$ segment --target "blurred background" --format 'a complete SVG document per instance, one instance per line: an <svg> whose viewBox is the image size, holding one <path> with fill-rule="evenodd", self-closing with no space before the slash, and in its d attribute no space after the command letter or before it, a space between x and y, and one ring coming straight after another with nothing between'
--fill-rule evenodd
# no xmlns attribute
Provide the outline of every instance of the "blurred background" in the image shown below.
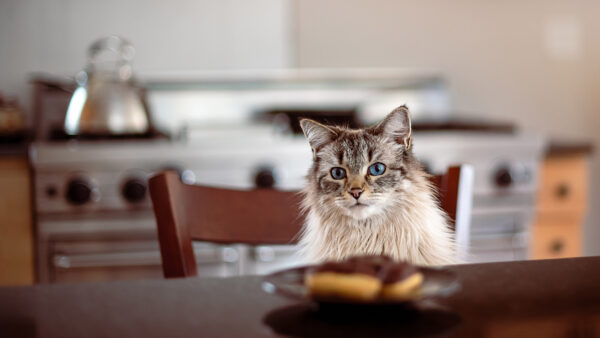
<svg viewBox="0 0 600 338"><path fill-rule="evenodd" d="M437 174L453 163L469 163L476 169L469 243L470 262L600 255L600 211L593 207L600 196L600 161L594 151L600 144L600 62L600 6L594 1L526 1L484 2L471 0L443 1L264 0L242 1L112 1L4 0L0 2L0 172L0 283L13 284L152 277L160 276L160 261L153 217L145 183L150 174L168 168L178 170L185 182L223 186L299 189L310 162L310 149L296 127L300 115L358 126L375 123L397 105L407 104L414 114L415 151L429 171ZM293 261L294 247L221 247L199 242L196 249L201 275L222 276L243 273L264 273Z"/></svg>

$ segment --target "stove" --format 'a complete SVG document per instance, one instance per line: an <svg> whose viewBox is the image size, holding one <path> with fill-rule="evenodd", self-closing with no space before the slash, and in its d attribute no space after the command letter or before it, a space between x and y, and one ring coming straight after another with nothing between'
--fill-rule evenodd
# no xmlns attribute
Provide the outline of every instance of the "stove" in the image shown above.
<svg viewBox="0 0 600 338"><path fill-rule="evenodd" d="M31 157L35 170L35 193L37 210L39 275L42 282L57 282L71 280L85 280L96 273L115 274L115 277L127 277L128 272L137 277L157 277L161 275L156 228L146 185L147 180L152 174L165 169L177 169L184 182L247 189L267 182L275 188L293 190L300 188L311 161L311 152L305 141L298 137L247 138L238 131L236 142L215 142L211 131L193 143L163 140L116 142L98 142L80 141L65 143L34 143L31 148ZM198 242L195 246L200 276L228 276L234 274L267 271L263 264L293 255L291 248L278 246L250 248L239 246L218 246ZM253 134L266 131L249 128L246 133ZM273 262L269 267L276 266L282 262Z"/></svg>
<svg viewBox="0 0 600 338"><path fill-rule="evenodd" d="M301 188L311 162L310 149L302 136L274 136L251 142L240 136L237 142L218 142L208 133L205 141L179 142L161 140L108 143L83 142L63 143L35 143L30 150L35 170L35 193L37 210L39 275L41 281L54 282L101 278L160 277L161 273L156 228L146 185L147 178L158 171L176 168L186 183L246 189L252 188L266 181L278 189L296 190ZM432 172L441 172L454 163L470 163L476 174L468 261L527 259L529 226L535 205L538 165L535 157L541 147L539 139L528 136L450 133L416 133L414 142L416 154ZM300 263L292 246L272 247L217 246L206 243L195 243L200 276L228 276L272 271L276 268Z"/></svg>
<svg viewBox="0 0 600 338"><path fill-rule="evenodd" d="M315 96L315 85L307 85L303 76L301 88L287 84L276 91L252 87L253 95L240 82L225 91L220 86L217 91L212 84L149 84L149 101L156 119L170 137L156 137L125 139L73 139L41 137L30 146L30 157L34 172L34 183L38 278L42 283L140 278L163 278L155 224L147 188L147 179L156 172L167 169L177 170L185 183L245 189L257 187L296 190L303 186L312 157L307 141L294 131L294 121L303 114L316 114L326 106L322 116L339 119L349 118L358 125L370 122L364 119L393 98L397 104L406 89L411 93L407 98L424 111L429 98L443 95L414 95L426 90L406 86L404 81L395 94L391 93L390 81L378 92L370 79L367 93L357 94L357 88L336 88L335 95L328 96L327 91ZM455 123L449 117L414 124L414 151L431 173L441 173L454 164L472 164L475 177L473 206L466 259L471 262L525 259L529 256L529 232L534 210L543 140L538 136L519 133L502 123L501 128L474 128L475 124ZM216 245L209 243L194 243L199 276L227 276L265 273L302 263L293 245L273 246ZM48 102L51 111L64 113L57 103L68 104L68 96L64 91L50 90L49 94L66 96L64 100L42 96L37 102ZM341 94L345 89L368 103L361 107L348 108L348 98ZM230 112L229 117L206 115L205 109L214 108L223 113ZM55 127L59 118L53 117L41 124ZM301 97L311 97L310 106L302 106ZM331 90L331 82L326 82L327 90ZM306 87L311 93L303 95Z"/></svg>

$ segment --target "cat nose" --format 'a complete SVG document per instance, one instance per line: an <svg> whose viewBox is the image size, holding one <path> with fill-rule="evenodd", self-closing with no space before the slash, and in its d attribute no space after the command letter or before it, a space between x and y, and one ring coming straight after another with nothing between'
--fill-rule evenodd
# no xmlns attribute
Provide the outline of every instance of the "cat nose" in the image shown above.
<svg viewBox="0 0 600 338"><path fill-rule="evenodd" d="M363 189L361 188L351 188L349 191L352 196L357 200L358 200L363 191Z"/></svg>

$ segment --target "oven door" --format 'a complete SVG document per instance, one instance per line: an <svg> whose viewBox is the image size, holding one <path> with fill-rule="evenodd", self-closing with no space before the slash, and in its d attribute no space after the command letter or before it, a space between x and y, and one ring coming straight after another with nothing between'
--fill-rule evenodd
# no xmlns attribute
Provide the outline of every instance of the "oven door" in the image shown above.
<svg viewBox="0 0 600 338"><path fill-rule="evenodd" d="M50 254L50 282L70 282L91 281L146 278L162 278L160 255L156 241L123 239L107 241L89 240L64 240L58 239L51 241L49 246Z"/></svg>
<svg viewBox="0 0 600 338"><path fill-rule="evenodd" d="M50 246L52 252L51 257L51 282L72 282L110 280L163 278L160 253L157 241L126 239L128 240L96 241L53 241ZM218 247L203 243L195 243L194 248L199 276L213 276L224 277L234 275L238 273L237 261L239 256L235 247Z"/></svg>
<svg viewBox="0 0 600 338"><path fill-rule="evenodd" d="M100 281L128 279L163 278L160 253L155 224L151 214L145 214L134 217L125 214L118 217L98 217L94 218L74 216L61 218L44 218L40 220L38 236L39 245L38 268L40 282L62 282ZM194 250L198 267L198 276L225 277L239 274L240 270L239 262L240 258L239 249L234 246L220 246L208 243L194 243Z"/></svg>
<svg viewBox="0 0 600 338"><path fill-rule="evenodd" d="M529 231L532 215L533 206L527 208L520 207L510 208L502 208L474 209L472 214L471 233L468 261L473 263L483 262L523 260L528 259L529 243Z"/></svg>

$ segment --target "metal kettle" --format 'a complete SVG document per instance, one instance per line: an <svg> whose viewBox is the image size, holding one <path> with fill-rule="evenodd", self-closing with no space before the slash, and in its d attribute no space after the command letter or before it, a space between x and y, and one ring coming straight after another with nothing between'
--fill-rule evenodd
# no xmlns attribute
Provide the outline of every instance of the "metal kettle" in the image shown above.
<svg viewBox="0 0 600 338"><path fill-rule="evenodd" d="M88 48L88 61L85 69L77 74L76 78L78 86L74 92L68 107L64 124L65 132L69 135L78 135L109 136L138 135L147 133L151 131L151 121L140 88L135 86L132 77L132 61L135 51L133 45L124 39L116 36L110 36L96 41Z"/></svg>

